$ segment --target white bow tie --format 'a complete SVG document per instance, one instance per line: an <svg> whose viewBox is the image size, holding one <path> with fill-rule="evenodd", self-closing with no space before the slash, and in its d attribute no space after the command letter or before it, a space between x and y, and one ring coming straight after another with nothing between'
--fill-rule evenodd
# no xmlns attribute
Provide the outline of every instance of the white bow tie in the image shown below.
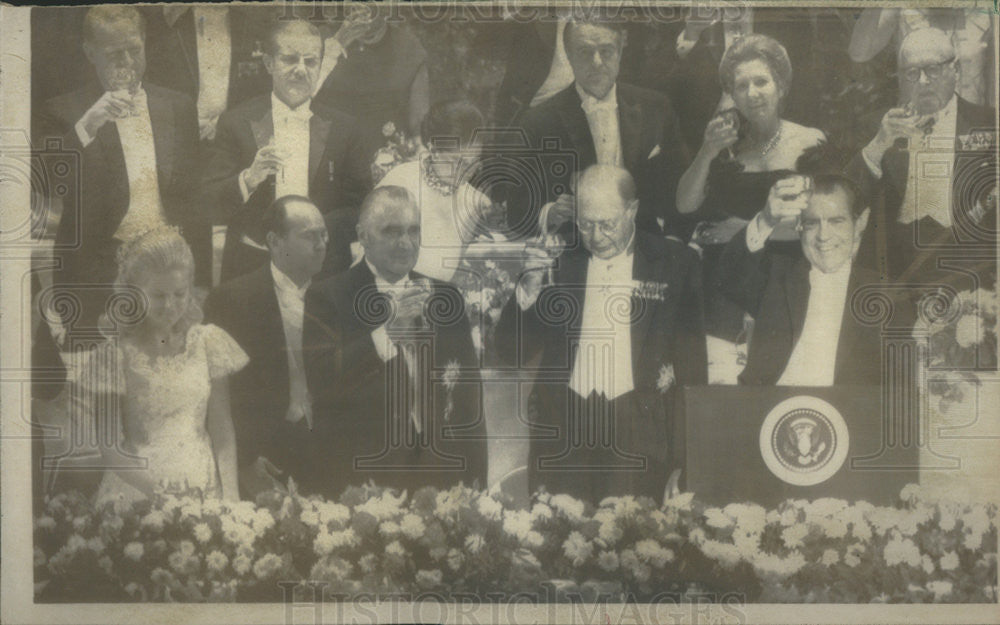
<svg viewBox="0 0 1000 625"><path fill-rule="evenodd" d="M282 123L299 122L311 120L312 112L308 106L300 106L299 109L293 110L289 109L281 112L278 117L278 121Z"/></svg>
<svg viewBox="0 0 1000 625"><path fill-rule="evenodd" d="M585 97L587 98L582 98L581 103L583 110L588 114L599 112L613 111L617 109L617 103L615 98L608 98L604 100L599 100L592 97Z"/></svg>

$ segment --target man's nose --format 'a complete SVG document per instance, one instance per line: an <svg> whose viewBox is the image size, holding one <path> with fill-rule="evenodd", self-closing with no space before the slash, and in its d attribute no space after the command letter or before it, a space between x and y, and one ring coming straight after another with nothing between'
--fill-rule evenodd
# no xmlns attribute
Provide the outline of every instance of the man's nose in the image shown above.
<svg viewBox="0 0 1000 625"><path fill-rule="evenodd" d="M930 84L931 80L926 71L922 67L919 71L918 83L923 85Z"/></svg>
<svg viewBox="0 0 1000 625"><path fill-rule="evenodd" d="M601 56L600 51L595 50L592 56L591 63L596 67L603 65L603 60Z"/></svg>

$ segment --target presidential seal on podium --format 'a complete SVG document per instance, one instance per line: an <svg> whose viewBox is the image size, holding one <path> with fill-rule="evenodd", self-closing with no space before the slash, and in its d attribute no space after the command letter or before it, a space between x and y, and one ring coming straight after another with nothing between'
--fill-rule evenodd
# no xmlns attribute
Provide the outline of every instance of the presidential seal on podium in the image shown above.
<svg viewBox="0 0 1000 625"><path fill-rule="evenodd" d="M776 477L789 484L797 486L810 486L823 483L837 473L847 458L850 440L847 424L838 410L828 402L813 396L800 395L786 399L775 406L768 414L761 427L759 437L761 455L767 467Z"/></svg>

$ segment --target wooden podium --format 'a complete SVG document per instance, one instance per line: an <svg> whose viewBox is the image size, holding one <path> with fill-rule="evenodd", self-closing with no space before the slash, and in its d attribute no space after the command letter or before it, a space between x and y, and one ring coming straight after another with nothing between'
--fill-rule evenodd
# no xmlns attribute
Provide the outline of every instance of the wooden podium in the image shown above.
<svg viewBox="0 0 1000 625"><path fill-rule="evenodd" d="M681 389L674 421L673 455L681 472L680 486L708 504L721 505L737 502L754 502L768 507L790 498L812 499L830 497L881 504L895 503L903 485L918 482L919 446L916 431L893 419L883 419L881 390L878 386L800 387L699 386Z"/></svg>

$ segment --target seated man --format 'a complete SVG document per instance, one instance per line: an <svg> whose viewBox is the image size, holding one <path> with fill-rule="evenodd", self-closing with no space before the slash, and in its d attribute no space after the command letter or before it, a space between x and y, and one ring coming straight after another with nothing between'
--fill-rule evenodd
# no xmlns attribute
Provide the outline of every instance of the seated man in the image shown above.
<svg viewBox="0 0 1000 625"><path fill-rule="evenodd" d="M328 270L339 270L348 267L356 209L370 185L369 160L365 159L354 118L337 111L315 111L310 107L323 53L323 40L317 27L302 20L278 21L266 41L264 63L272 79L272 93L251 98L219 116L214 143L209 148L202 184L207 203L214 208L217 220L228 224L222 267L222 281L246 273L266 263L267 255L261 230L261 217L274 199L289 194L309 197L326 217L332 241L328 255Z"/></svg>
<svg viewBox="0 0 1000 625"><path fill-rule="evenodd" d="M305 291L323 264L327 242L327 229L318 208L303 196L284 196L273 203L265 217L266 242L271 257L268 264L217 287L206 301L206 319L226 330L250 357L249 365L231 377L232 414L236 431L241 495L251 499L259 492L284 483L291 476L305 493L317 492L325 474L318 434L323 424L316 424L306 383L302 352L302 337Z"/></svg>
<svg viewBox="0 0 1000 625"><path fill-rule="evenodd" d="M537 413L529 415L534 428L529 451L528 478L531 492L541 487L596 502L608 496L647 495L658 501L663 496L672 459L670 439L674 386L706 383L707 365L698 253L675 240L638 230L635 223L638 201L632 176L622 168L593 164L579 178L576 224L583 246L569 249L554 261L545 250L530 248L526 271L519 280L516 295L502 312L497 331L502 358L522 368L541 350L540 373L531 396Z"/></svg>
<svg viewBox="0 0 1000 625"><path fill-rule="evenodd" d="M413 491L423 486L446 488L456 484L487 486L487 446L478 364L462 296L453 288L413 272L420 244L420 215L415 200L403 187L387 186L374 189L363 202L357 232L365 257L347 272L314 285L307 294L304 335L306 373L318 420L330 425L322 444L326 450L324 493L331 498L339 495L345 487L373 480L375 484Z"/></svg>
<svg viewBox="0 0 1000 625"><path fill-rule="evenodd" d="M949 283L960 290L992 285L996 278L997 214L996 187L996 110L965 101L955 91L960 72L956 52L948 34L932 27L912 31L901 43L898 54L900 106L880 115L877 132L851 165L851 176L862 182L866 198L870 198L877 227L861 254L866 263L880 268L891 280L902 282ZM968 278L977 273L979 284ZM942 269L944 259L951 268Z"/></svg>
<svg viewBox="0 0 1000 625"><path fill-rule="evenodd" d="M826 174L814 177L812 191L804 190L800 178L778 181L772 190L765 209L728 243L720 262L720 282L724 293L756 319L749 347L747 365L738 378L742 385L829 386L835 384L879 384L883 367L880 326L862 324L851 310L851 298L861 286L880 283L878 275L853 262L870 215L855 185L843 176ZM803 256L772 252L764 246L770 234L780 222L797 219Z"/></svg>

